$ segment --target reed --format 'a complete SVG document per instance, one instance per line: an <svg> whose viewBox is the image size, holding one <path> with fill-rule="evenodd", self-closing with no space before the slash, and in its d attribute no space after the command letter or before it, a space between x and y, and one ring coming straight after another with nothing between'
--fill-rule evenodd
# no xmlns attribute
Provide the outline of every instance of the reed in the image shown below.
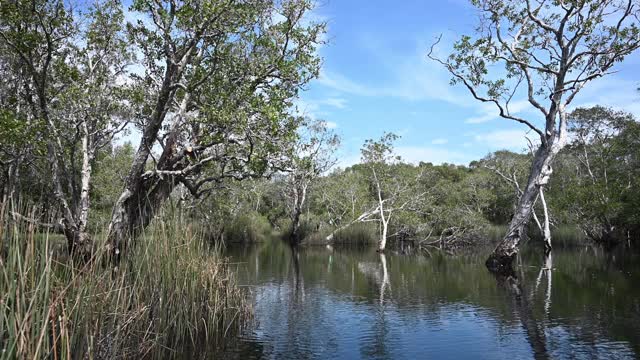
<svg viewBox="0 0 640 360"><path fill-rule="evenodd" d="M251 313L245 295L236 285L228 263L215 248L211 248L179 213L163 214L139 240L138 245L116 271L103 262L75 263L64 255L64 239L59 235L43 230L33 223L14 220L15 205L5 202L0 205L0 355L0 359L33 358L69 359L74 358L105 359L152 357L172 357L183 348L191 348L199 343L214 346L240 329ZM102 258L103 253L100 234L96 234L98 244L95 258ZM35 209L19 207L31 219L38 218Z"/></svg>

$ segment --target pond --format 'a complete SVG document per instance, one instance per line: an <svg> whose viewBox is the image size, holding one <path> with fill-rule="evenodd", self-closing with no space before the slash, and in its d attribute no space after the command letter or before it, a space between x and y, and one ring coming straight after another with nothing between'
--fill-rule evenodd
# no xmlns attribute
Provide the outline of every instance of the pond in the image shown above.
<svg viewBox="0 0 640 360"><path fill-rule="evenodd" d="M239 283L250 291L255 313L254 323L236 340L228 344L221 355L225 358L250 359L254 358L285 359L329 358L334 359L430 359L519 359L538 358L616 359L635 358L640 354L640 263L637 255L609 253L594 247L555 249L551 257L543 258L540 248L525 248L519 260L517 279L498 279L489 273L483 263L489 251L471 251L467 254L452 256L433 251L410 255L389 251L383 255L372 249L309 247L293 251L282 243L272 242L250 246L228 248L227 253L236 268Z"/></svg>

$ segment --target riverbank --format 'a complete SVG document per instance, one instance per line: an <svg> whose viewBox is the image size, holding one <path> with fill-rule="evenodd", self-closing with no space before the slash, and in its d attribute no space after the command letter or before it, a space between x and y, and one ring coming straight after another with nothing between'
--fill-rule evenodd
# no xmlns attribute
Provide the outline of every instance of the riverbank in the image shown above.
<svg viewBox="0 0 640 360"><path fill-rule="evenodd" d="M50 358L57 359L86 358L101 359L169 357L183 348L197 343L215 347L224 339L238 332L250 315L250 307L246 301L246 294L239 289L227 260L215 249L203 241L198 233L179 215L164 215L139 239L137 247L129 254L117 271L100 261L82 264L68 260L64 250L64 239L59 235L40 231L31 224L13 222L4 207L0 213L4 215L0 224L1 253L0 260L0 302L2 309L0 316L0 359ZM94 256L99 259L103 252L99 249ZM104 238L96 233L96 238L99 243Z"/></svg>

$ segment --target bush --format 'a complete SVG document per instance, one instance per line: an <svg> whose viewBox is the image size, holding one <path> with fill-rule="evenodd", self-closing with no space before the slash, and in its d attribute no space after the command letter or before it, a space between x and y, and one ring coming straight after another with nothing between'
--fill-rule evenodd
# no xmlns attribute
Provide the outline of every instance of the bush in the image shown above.
<svg viewBox="0 0 640 360"><path fill-rule="evenodd" d="M267 218L257 213L253 212L235 218L229 226L225 227L224 234L224 240L233 243L249 243L262 242L266 241L273 231L271 226Z"/></svg>
<svg viewBox="0 0 640 360"><path fill-rule="evenodd" d="M369 223L356 223L348 227L339 231L334 235L333 242L335 244L362 245L376 244L379 239L378 227Z"/></svg>

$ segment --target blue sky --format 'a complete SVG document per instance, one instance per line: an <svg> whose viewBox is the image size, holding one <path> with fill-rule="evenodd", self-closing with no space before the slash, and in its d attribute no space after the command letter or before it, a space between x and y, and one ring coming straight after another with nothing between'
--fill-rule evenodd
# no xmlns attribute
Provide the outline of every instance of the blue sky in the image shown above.
<svg viewBox="0 0 640 360"><path fill-rule="evenodd" d="M298 103L299 109L309 116L329 122L342 137L343 145L339 155L341 166L351 165L359 160L359 149L365 139L379 137L386 130L402 136L397 145L397 151L406 161L465 164L498 149L522 150L526 145L524 126L498 118L495 107L475 101L464 87L449 85L449 76L440 65L427 59L426 53L438 34L444 35L438 50L445 56L453 41L463 34L471 34L478 16L474 9L466 0L430 1L405 0L393 2L377 0L320 0L312 17L328 22L328 43L319 50L324 59L323 68L319 79L312 82ZM640 119L640 93L634 90L640 85L640 54L636 53L615 69L618 73L589 84L574 101L574 106L601 104L632 112ZM522 106L521 116L539 116Z"/></svg>

